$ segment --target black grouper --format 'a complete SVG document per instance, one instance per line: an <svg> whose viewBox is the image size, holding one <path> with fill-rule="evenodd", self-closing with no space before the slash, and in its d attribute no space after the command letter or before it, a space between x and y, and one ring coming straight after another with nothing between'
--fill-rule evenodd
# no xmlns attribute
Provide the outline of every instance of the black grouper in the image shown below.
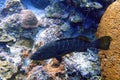
<svg viewBox="0 0 120 80"><path fill-rule="evenodd" d="M87 51L87 48L91 48L92 46L94 48L106 50L110 48L109 47L111 41L111 37L107 36L103 36L105 37L101 37L100 39L93 41L89 41L89 39L85 37L81 37L71 38L62 39L50 42L44 45L37 50L30 58L32 60L43 60L51 58L55 58L60 61L61 61L62 58L60 57L71 52L77 51L79 52L83 52Z"/></svg>

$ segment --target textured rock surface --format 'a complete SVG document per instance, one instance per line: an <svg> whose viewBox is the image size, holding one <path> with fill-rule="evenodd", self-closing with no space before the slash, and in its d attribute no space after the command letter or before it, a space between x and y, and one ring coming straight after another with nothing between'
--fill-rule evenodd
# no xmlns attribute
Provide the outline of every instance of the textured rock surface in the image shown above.
<svg viewBox="0 0 120 80"><path fill-rule="evenodd" d="M31 16L30 18L25 18L27 16L31 15L30 14L30 13L25 14L21 14L15 13L17 14L14 14L10 16L3 18L3 19L0 24L0 28L2 29L8 34L15 37L16 38L20 38L20 37L24 38L33 39L33 38L38 31L39 31L39 27L37 25L37 21L38 23L37 19L35 21L33 18L37 18L35 17L33 16L32 18L32 20L30 20ZM23 18L22 19L19 17L22 17L20 16L25 17ZM35 14L31 13L33 15L34 15ZM24 29L25 27L27 29ZM31 28L33 29L28 29ZM27 11L26 9L25 11ZM23 26L24 28L22 28ZM30 25L31 24L33 25Z"/></svg>
<svg viewBox="0 0 120 80"><path fill-rule="evenodd" d="M47 73L43 67L44 66L38 66L34 67L31 71L30 73L29 71L29 74L27 78L27 80L54 80L49 78L51 78L51 76L47 74Z"/></svg>
<svg viewBox="0 0 120 80"><path fill-rule="evenodd" d="M16 71L17 73L17 67L13 65L9 62L5 61L0 61L0 78L1 76L2 80L5 80L11 77ZM4 79L5 77L6 79ZM4 63L4 64L3 65L3 63Z"/></svg>
<svg viewBox="0 0 120 80"><path fill-rule="evenodd" d="M101 60L101 65L103 80L120 80L120 73L119 75L120 71L120 0L117 1L110 5L103 16L99 25L97 33L97 37L105 36L107 35L112 37L112 41L110 47L110 49L106 51L102 50L99 53Z"/></svg>
<svg viewBox="0 0 120 80"><path fill-rule="evenodd" d="M2 16L5 16L3 17L8 16L15 13L19 13L23 8L19 0L5 0L5 6L2 10L1 12Z"/></svg>
<svg viewBox="0 0 120 80"><path fill-rule="evenodd" d="M76 76L79 75L80 80L82 80L82 77L81 79L80 77L80 73L83 78L84 76L84 79L83 80L90 79L91 80L95 80L92 78L100 76L101 72L100 74L100 69L99 65L100 65L99 59L97 54L94 54L96 53L90 50L88 51L90 52L73 52L72 56L68 56L68 58L64 58L65 66L68 72L69 72L69 69L71 74L76 73L75 77ZM68 80L70 80L69 78ZM98 80L97 78L96 80Z"/></svg>

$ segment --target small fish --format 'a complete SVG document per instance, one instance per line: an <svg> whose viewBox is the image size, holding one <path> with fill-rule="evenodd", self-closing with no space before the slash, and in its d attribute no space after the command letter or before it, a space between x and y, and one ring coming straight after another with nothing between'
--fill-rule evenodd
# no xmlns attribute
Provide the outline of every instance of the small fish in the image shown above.
<svg viewBox="0 0 120 80"><path fill-rule="evenodd" d="M60 61L63 59L61 58L62 56L71 52L77 51L79 52L83 52L87 51L87 48L91 48L92 46L94 48L106 50L110 48L109 47L111 41L111 37L109 36L103 36L105 37L101 37L101 38L94 41L90 41L88 38L84 37L69 38L63 39L58 40L50 42L44 45L37 50L30 58L32 60L43 60L53 58L55 58Z"/></svg>

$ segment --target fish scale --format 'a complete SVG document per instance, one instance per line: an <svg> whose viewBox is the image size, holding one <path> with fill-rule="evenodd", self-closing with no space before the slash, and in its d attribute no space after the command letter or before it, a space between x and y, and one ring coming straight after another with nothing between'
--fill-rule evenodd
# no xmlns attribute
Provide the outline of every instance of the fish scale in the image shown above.
<svg viewBox="0 0 120 80"><path fill-rule="evenodd" d="M73 51L78 49L79 45L78 43L80 43L79 40L75 39L71 39L67 40L66 41L64 40L60 42L57 43L59 51L62 53L65 52L65 53L68 52Z"/></svg>
<svg viewBox="0 0 120 80"><path fill-rule="evenodd" d="M69 42L67 39L66 43L66 47L67 45L66 50L69 50L69 45L70 47Z"/></svg>
<svg viewBox="0 0 120 80"><path fill-rule="evenodd" d="M60 44L61 44L60 48L61 47L60 51L62 52L66 51L68 45L66 41L63 40ZM69 44L69 41L68 42Z"/></svg>
<svg viewBox="0 0 120 80"><path fill-rule="evenodd" d="M79 49L80 44L80 40L76 40L76 44L74 45L76 45L76 49Z"/></svg>
<svg viewBox="0 0 120 80"><path fill-rule="evenodd" d="M75 39L74 39L69 42L71 43L72 42L71 48L74 49L75 48L74 44L75 46Z"/></svg>
<svg viewBox="0 0 120 80"><path fill-rule="evenodd" d="M73 44L71 44L72 40L66 40L66 43L63 44L66 46L63 50L64 51L68 52L68 51L73 49L74 45L73 47Z"/></svg>

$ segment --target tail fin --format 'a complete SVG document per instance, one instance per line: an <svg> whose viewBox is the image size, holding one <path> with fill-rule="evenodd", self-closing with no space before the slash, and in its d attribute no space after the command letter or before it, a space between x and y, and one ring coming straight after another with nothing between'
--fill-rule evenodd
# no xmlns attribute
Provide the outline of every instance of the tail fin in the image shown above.
<svg viewBox="0 0 120 80"><path fill-rule="evenodd" d="M104 36L95 41L97 44L97 48L99 49L108 50L110 45L110 43L112 39L110 36Z"/></svg>

